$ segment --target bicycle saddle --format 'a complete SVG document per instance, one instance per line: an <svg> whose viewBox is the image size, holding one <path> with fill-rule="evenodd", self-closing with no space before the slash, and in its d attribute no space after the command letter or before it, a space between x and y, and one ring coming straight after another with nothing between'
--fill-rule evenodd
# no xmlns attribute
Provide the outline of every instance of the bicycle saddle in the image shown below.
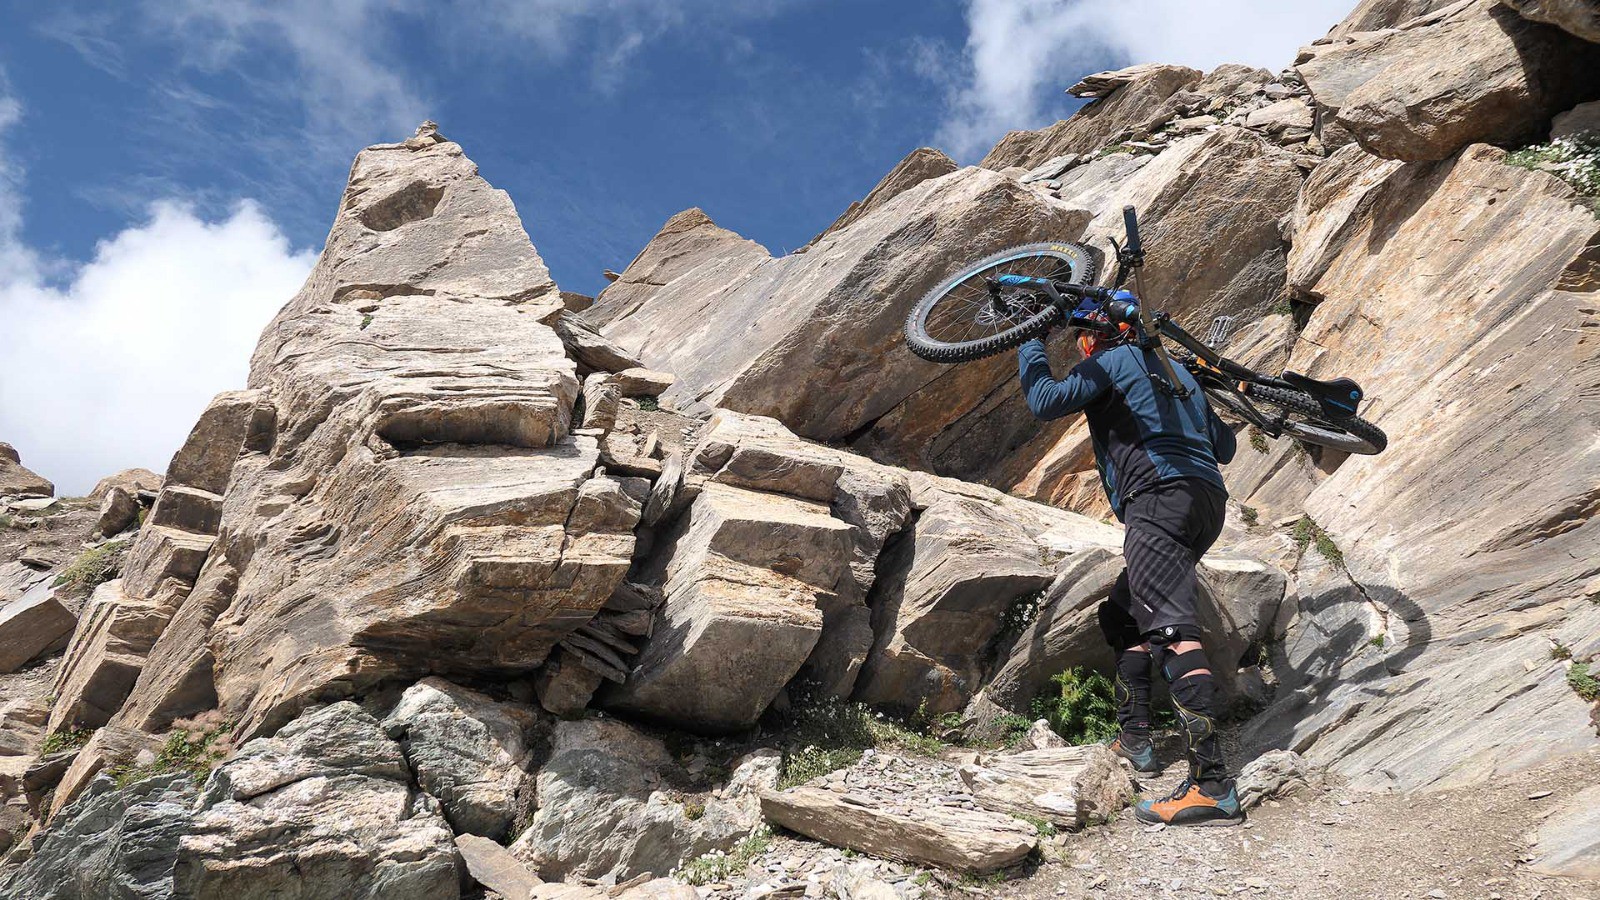
<svg viewBox="0 0 1600 900"><path fill-rule="evenodd" d="M1356 415L1358 406L1365 395L1358 383L1348 378L1340 378L1324 381L1286 370L1281 378L1285 381L1315 398L1327 413L1337 417L1348 417Z"/></svg>

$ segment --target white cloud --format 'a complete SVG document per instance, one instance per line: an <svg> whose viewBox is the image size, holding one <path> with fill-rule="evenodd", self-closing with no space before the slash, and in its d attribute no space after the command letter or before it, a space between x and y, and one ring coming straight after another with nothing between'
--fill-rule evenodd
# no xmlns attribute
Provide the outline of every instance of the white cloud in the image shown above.
<svg viewBox="0 0 1600 900"><path fill-rule="evenodd" d="M53 480L62 494L82 494L100 477L135 465L162 471L212 394L245 385L249 358L261 329L302 283L316 255L296 250L254 203L241 203L221 221L207 222L183 205L165 201L151 206L148 221L98 244L93 259L80 267L43 259L21 239L20 168L5 155L6 142L0 139L0 439L16 445L28 467ZM21 108L0 80L0 137L20 119Z"/></svg>
<svg viewBox="0 0 1600 900"><path fill-rule="evenodd" d="M383 134L389 141L406 136L426 116L427 102L395 67L371 54L373 49L393 45L390 32L397 16L425 8L413 0L147 0L143 11L154 22L180 40L192 65L221 72L264 48L285 48L296 62L297 70L263 86L269 94L286 86L296 94L306 113L306 129L315 138L360 146Z"/></svg>
<svg viewBox="0 0 1600 900"><path fill-rule="evenodd" d="M965 71L950 92L950 110L938 133L938 141L960 159L976 158L1007 131L1048 125L1046 100L1109 60L1114 66L1155 61L1182 64L1205 70L1226 62L1244 63L1278 71L1291 63L1297 48L1321 36L1348 12L1352 0L1206 0L1131 0L1111 3L1087 0L968 0Z"/></svg>

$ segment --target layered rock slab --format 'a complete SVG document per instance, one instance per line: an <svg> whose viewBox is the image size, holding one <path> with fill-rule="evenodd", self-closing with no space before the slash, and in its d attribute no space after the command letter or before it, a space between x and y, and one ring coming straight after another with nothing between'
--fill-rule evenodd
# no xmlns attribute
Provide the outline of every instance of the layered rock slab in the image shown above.
<svg viewBox="0 0 1600 900"><path fill-rule="evenodd" d="M29 470L22 465L20 455L12 445L0 441L0 498L42 498L54 496L54 487L52 483Z"/></svg>
<svg viewBox="0 0 1600 900"><path fill-rule="evenodd" d="M919 361L904 348L902 325L911 305L959 263L1016 243L1075 237L1086 218L1082 212L1063 208L993 172L970 168L920 182L849 224L822 237L804 253L773 259L758 247L718 228L701 214L677 215L584 316L650 367L674 372L679 378L663 399L685 409L701 404L776 418L804 437L829 441L847 440L879 422L875 453L885 460L970 474L1036 427L1020 403L987 410L989 397L1015 377L1001 359L954 368ZM996 437L988 443L960 439L980 418ZM977 406L986 408L963 424L957 421Z"/></svg>

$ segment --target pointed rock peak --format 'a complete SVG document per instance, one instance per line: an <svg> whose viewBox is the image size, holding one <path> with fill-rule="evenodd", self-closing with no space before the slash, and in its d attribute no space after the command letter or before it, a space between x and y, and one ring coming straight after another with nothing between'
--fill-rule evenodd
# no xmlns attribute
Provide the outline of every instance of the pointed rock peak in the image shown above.
<svg viewBox="0 0 1600 900"><path fill-rule="evenodd" d="M440 143L446 143L447 139L439 133L437 124L430 119L422 122L416 130L413 136L404 142L404 146L411 149L422 149Z"/></svg>
<svg viewBox="0 0 1600 900"><path fill-rule="evenodd" d="M715 226L714 222L701 208L694 207L682 211L669 218L658 233L658 236L680 233L706 226Z"/></svg>

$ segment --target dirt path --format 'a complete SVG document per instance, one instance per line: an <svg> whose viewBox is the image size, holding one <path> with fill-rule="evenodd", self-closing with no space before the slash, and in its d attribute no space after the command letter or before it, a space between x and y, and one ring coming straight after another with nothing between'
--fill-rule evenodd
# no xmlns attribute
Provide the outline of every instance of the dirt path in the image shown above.
<svg viewBox="0 0 1600 900"><path fill-rule="evenodd" d="M1516 774L1487 787L1409 797L1348 792L1336 786L1266 804L1253 812L1247 825L1228 828L1152 829L1135 822L1129 809L1112 826L1058 839L1053 858L1024 877L996 885L950 885L945 895L1029 898L1202 898L1224 896L1291 898L1295 900L1363 900L1367 898L1493 898L1497 900L1600 900L1600 883L1539 876L1524 866L1537 850L1530 843L1541 821L1569 797L1600 780L1600 757L1592 756ZM1167 792L1182 774L1176 766L1146 786L1146 795Z"/></svg>

